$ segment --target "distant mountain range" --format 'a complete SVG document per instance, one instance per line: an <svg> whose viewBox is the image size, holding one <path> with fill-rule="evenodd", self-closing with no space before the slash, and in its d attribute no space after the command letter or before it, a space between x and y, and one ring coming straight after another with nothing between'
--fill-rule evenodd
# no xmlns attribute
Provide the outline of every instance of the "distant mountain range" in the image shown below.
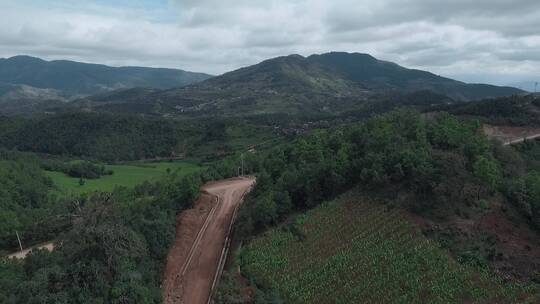
<svg viewBox="0 0 540 304"><path fill-rule="evenodd" d="M19 57L8 59L11 63L0 61L0 82L15 83L76 93L95 91L96 95L82 98L70 103L68 108L91 111L147 113L192 116L210 115L219 116L237 116L265 114L301 114L338 113L353 110L366 103L384 99L404 99L394 97L419 92L430 92L427 100L424 93L422 102L445 103L522 94L521 90L511 87L502 87L480 84L469 84L438 76L428 72L405 68L394 63L379 60L367 54L334 52L306 57L295 55L274 58L215 77L175 70L132 68L115 68L62 61L46 62L35 58ZM122 89L110 92L115 86Z"/></svg>
<svg viewBox="0 0 540 304"><path fill-rule="evenodd" d="M112 90L139 87L147 87L165 89L184 86L210 78L211 75L174 69L135 67L112 67L104 65L83 63L63 60L47 61L38 58L27 56L17 56L6 59L0 59L0 83L20 84L42 89L53 89L69 94L94 94Z"/></svg>
<svg viewBox="0 0 540 304"><path fill-rule="evenodd" d="M518 88L532 93L539 90L540 88L540 81L536 82L537 81L523 81L521 82L517 82L509 84L510 86Z"/></svg>

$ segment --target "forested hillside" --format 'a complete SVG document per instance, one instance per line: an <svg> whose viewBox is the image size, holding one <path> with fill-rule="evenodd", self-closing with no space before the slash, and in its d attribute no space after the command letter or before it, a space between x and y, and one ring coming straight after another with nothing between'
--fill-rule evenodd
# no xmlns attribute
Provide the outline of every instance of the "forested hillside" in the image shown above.
<svg viewBox="0 0 540 304"><path fill-rule="evenodd" d="M37 169L25 168L21 161L1 162L0 179L8 188L2 187L0 194L3 206L0 212L2 248L16 241L13 229L18 229L25 242L31 241L31 236L24 226L36 227L42 239L55 239L55 251L35 251L23 261L5 260L0 261L0 303L161 303L160 285L164 261L169 247L174 237L176 213L190 206L197 195L201 180L199 174L183 177L172 172L161 181L154 183L146 183L132 190L119 188L110 193L98 193L73 199L59 200L47 196L48 181ZM47 235L47 230L59 215L65 225Z"/></svg>
<svg viewBox="0 0 540 304"><path fill-rule="evenodd" d="M538 229L539 208L537 199L536 168L524 165L523 156L511 148L494 145L483 135L479 123L461 121L447 114L440 114L428 120L413 112L402 111L370 119L365 123L332 131L322 131L298 140L295 144L276 148L263 156L254 156L248 159L248 168L259 172L257 186L250 195L240 215L238 233L246 241L276 225L302 240L302 228L296 227L293 220L288 220L291 215L314 207L357 185L363 193L377 199L385 208L402 210L403 214L427 237L449 252L455 261L481 271L487 271L515 282L536 282L540 264ZM272 287L277 287L286 299L297 296L296 291L289 290L292 286L265 284L255 272L249 270L244 274L256 281L268 297L272 297ZM517 248L507 242L512 239L525 245ZM230 299L230 289L222 294L222 299ZM270 280L276 274L270 271L265 278ZM266 241L255 238L256 244ZM368 284L364 281L349 284ZM508 230L497 227L503 224ZM511 302L519 302L515 296ZM320 243L314 242L313 246L318 247ZM312 271L326 271L317 268ZM406 259L405 264L413 262ZM279 254L276 259L284 258ZM327 286L332 289L338 286Z"/></svg>
<svg viewBox="0 0 540 304"><path fill-rule="evenodd" d="M536 127L540 126L540 97L533 95L526 95L522 96L513 96L494 99L488 99L466 103L436 107L431 110L444 110L456 115L476 118L492 124L499 125L521 126L530 127Z"/></svg>
<svg viewBox="0 0 540 304"><path fill-rule="evenodd" d="M135 117L74 113L61 116L53 116L28 120L20 127L13 131L1 130L0 141L1 145L10 149L15 148L22 151L29 151L48 154L63 155L87 156L106 160L123 160L138 159L159 156L169 156L175 152L181 152L177 146L181 144L182 129L172 121L164 120L140 119Z"/></svg>
<svg viewBox="0 0 540 304"><path fill-rule="evenodd" d="M222 119L210 119L203 121L180 121L166 118L144 117L132 115L119 115L75 112L63 114L29 118L0 117L0 147L38 153L95 159L103 161L124 161L160 158L179 158L187 156L204 157L211 157L228 154L239 149L247 150L251 146L270 140L278 138L271 127L256 125L247 122Z"/></svg>
<svg viewBox="0 0 540 304"><path fill-rule="evenodd" d="M67 214L66 205L61 201L55 202L49 199L48 193L52 186L52 182L42 171L38 159L31 156L16 154L0 150L0 182L2 186L0 190L0 250L13 249L17 247L16 231L29 242L34 242L54 237L69 224L69 218L62 217Z"/></svg>

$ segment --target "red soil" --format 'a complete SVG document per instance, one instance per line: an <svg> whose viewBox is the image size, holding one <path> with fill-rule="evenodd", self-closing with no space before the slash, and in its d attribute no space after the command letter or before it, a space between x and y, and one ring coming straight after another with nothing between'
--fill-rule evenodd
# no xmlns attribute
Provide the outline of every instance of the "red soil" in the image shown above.
<svg viewBox="0 0 540 304"><path fill-rule="evenodd" d="M200 303L208 303L212 290L215 278L219 275L219 268L230 227L236 209L255 181L255 178L236 178L208 184L201 189L203 193L197 202L195 208L181 213L177 219L177 232L176 239L167 259L164 277L164 302L168 304L177 303L195 304Z"/></svg>

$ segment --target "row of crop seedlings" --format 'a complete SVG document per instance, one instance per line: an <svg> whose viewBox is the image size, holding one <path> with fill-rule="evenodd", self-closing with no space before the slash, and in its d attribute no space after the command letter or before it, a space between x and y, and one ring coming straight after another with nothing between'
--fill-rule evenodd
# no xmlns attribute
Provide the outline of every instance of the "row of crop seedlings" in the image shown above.
<svg viewBox="0 0 540 304"><path fill-rule="evenodd" d="M463 267L448 259L444 252L432 243L411 233L412 227L406 222L400 219L398 211L386 211L384 207L373 203L347 202L343 204L334 202L311 211L297 220L306 236L305 240L299 240L297 236L283 230L276 230L250 244L241 257L244 270L260 283L279 289L289 303L353 303L359 300L380 303L397 303L429 301L433 303L459 302L465 300L496 299L506 295L514 297L519 288L496 288L500 285L490 281L485 273L476 278Z"/></svg>

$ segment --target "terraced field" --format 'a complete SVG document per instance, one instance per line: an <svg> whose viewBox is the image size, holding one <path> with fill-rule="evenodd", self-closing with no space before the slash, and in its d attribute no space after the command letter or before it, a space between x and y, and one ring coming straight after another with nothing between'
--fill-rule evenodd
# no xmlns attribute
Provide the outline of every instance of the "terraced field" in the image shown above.
<svg viewBox="0 0 540 304"><path fill-rule="evenodd" d="M515 303L538 303L538 294L534 300L532 295L539 291L532 288L504 283L486 271L479 271L457 263L442 249L416 231L414 227L404 220L400 210L388 210L382 205L351 192L333 202L327 203L297 218L296 225L275 229L252 242L241 252L240 261L243 271L260 286L276 290L286 303Z"/></svg>

